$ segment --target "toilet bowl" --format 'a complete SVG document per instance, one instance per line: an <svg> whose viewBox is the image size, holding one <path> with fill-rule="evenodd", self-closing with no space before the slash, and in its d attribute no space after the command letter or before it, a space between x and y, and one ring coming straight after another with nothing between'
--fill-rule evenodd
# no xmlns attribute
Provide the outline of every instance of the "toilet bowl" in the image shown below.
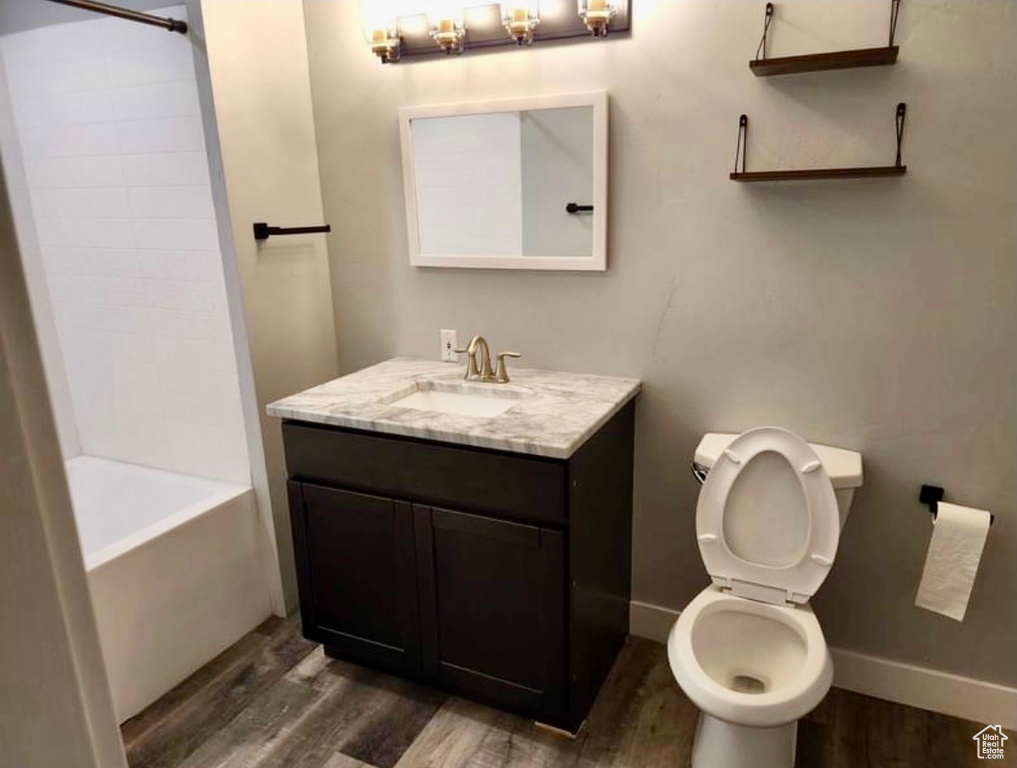
<svg viewBox="0 0 1017 768"><path fill-rule="evenodd" d="M730 768L743 765L761 768L787 768L793 765L797 720L813 709L824 697L832 683L833 664L819 623L809 606L791 608L771 605L727 594L718 587L710 585L689 604L672 627L668 641L668 656L673 674L684 692L703 713L694 744L693 768Z"/></svg>
<svg viewBox="0 0 1017 768"><path fill-rule="evenodd" d="M697 449L697 462L709 470L698 500L696 526L700 552L713 582L687 606L673 626L668 639L668 658L677 683L701 711L693 747L692 768L790 768L794 765L797 722L823 699L832 682L833 664L819 623L808 603L834 563L842 523L854 488L861 485L861 462L858 453L808 444L792 432L767 426L721 440L714 434L703 439L715 450L710 456Z"/></svg>

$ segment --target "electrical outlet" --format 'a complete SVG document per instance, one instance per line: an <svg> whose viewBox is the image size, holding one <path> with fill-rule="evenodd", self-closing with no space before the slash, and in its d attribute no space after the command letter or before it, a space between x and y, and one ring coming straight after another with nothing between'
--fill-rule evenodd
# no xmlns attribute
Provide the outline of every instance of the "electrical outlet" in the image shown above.
<svg viewBox="0 0 1017 768"><path fill-rule="evenodd" d="M441 351L441 360L447 362L458 362L458 356L454 350L458 348L458 335L456 330L452 329L440 329Z"/></svg>

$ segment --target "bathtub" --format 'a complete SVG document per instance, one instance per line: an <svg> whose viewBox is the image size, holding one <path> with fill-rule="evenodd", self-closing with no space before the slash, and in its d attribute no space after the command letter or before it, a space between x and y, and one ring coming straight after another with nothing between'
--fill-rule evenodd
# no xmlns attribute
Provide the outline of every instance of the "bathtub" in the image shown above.
<svg viewBox="0 0 1017 768"><path fill-rule="evenodd" d="M267 538L258 517L253 489L82 455L67 462L68 480L102 649L118 723L132 717L266 619L272 613L267 577Z"/></svg>

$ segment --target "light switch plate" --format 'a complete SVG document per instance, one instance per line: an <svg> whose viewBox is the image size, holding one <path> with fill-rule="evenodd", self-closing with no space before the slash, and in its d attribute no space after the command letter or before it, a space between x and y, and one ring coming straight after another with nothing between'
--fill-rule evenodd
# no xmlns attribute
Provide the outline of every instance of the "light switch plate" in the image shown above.
<svg viewBox="0 0 1017 768"><path fill-rule="evenodd" d="M447 362L458 362L458 356L454 350L458 348L458 335L456 330L452 329L440 329L441 351L441 360Z"/></svg>

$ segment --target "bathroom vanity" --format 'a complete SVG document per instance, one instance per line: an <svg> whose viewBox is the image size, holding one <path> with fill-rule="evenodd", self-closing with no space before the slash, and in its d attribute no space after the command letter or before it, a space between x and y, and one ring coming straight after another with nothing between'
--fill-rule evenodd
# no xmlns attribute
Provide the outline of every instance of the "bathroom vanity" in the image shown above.
<svg viewBox="0 0 1017 768"><path fill-rule="evenodd" d="M396 358L269 405L269 414L283 418L290 507L304 635L323 644L327 654L391 671L573 732L581 725L628 631L629 614L634 401L640 386L637 380L513 369L510 384L465 382L461 365Z"/></svg>

